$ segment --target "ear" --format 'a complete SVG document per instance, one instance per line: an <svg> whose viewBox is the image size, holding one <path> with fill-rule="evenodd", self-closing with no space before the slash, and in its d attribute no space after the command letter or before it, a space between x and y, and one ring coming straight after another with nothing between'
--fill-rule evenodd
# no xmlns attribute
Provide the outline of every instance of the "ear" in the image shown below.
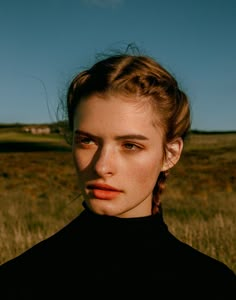
<svg viewBox="0 0 236 300"><path fill-rule="evenodd" d="M183 146L183 142L182 138L178 138L168 143L166 147L166 151L162 168L162 171L165 171L173 167L179 160L182 152Z"/></svg>

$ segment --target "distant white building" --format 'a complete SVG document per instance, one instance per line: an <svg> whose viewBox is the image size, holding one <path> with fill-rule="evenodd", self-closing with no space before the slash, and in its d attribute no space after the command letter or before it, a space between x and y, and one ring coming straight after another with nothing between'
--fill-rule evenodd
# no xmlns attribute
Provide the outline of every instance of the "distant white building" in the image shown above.
<svg viewBox="0 0 236 300"><path fill-rule="evenodd" d="M43 127L37 126L25 126L24 128L23 126L23 131L27 133L29 133L37 135L37 134L40 135L44 134L46 135L51 133L51 131L50 127L46 126L48 127L42 126Z"/></svg>

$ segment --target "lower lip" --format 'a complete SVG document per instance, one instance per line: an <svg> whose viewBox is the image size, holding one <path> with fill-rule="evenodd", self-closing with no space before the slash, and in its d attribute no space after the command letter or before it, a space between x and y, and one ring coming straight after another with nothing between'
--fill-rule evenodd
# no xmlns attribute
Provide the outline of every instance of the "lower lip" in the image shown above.
<svg viewBox="0 0 236 300"><path fill-rule="evenodd" d="M111 200L117 197L120 193L120 191L108 190L97 189L93 189L91 190L94 197L98 199L109 200Z"/></svg>

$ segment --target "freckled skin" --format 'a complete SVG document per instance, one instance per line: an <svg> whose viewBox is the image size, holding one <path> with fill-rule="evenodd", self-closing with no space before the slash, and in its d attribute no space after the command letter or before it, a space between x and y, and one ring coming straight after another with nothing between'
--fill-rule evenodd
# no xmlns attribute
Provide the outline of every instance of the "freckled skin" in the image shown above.
<svg viewBox="0 0 236 300"><path fill-rule="evenodd" d="M151 215L152 192L160 171L166 168L163 158L163 146L161 129L153 125L153 114L150 105L137 106L135 102L127 101L118 96L114 96L103 98L92 96L81 101L76 110L74 121L74 127L73 156L79 180L79 187L84 197L85 202L90 209L96 213L122 217L137 217ZM96 183L107 184L121 191L111 199L98 199L86 186L91 183Z"/></svg>

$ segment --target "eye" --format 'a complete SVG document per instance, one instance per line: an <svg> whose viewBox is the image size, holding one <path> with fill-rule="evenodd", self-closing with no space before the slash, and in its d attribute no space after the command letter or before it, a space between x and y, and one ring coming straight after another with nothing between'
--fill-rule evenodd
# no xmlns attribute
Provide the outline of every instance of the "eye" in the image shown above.
<svg viewBox="0 0 236 300"><path fill-rule="evenodd" d="M140 150L141 150L141 147L138 145L133 143L127 142L128 143L124 143L124 145L123 145L126 151L127 150L133 151Z"/></svg>
<svg viewBox="0 0 236 300"><path fill-rule="evenodd" d="M83 147L86 148L96 144L94 140L90 137L88 136L76 135L74 140L77 145L83 148Z"/></svg>
<svg viewBox="0 0 236 300"><path fill-rule="evenodd" d="M90 144L95 142L90 138L88 137L79 137L79 142L83 144Z"/></svg>

